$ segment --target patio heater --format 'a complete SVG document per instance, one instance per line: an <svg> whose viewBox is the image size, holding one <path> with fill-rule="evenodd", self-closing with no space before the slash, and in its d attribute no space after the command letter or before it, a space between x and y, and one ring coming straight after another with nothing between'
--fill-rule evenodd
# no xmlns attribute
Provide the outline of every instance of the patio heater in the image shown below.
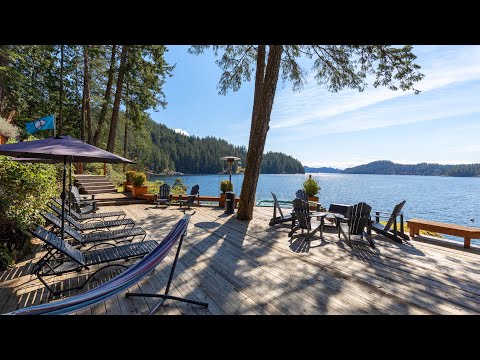
<svg viewBox="0 0 480 360"><path fill-rule="evenodd" d="M227 192L226 191L225 206L225 213L228 214L232 214L234 213L235 203L235 193L231 191ZM240 160L240 158L239 157L231 156L226 156L221 158L221 160L225 160L227 162L229 173L229 180L231 184L231 175L232 169L234 162Z"/></svg>

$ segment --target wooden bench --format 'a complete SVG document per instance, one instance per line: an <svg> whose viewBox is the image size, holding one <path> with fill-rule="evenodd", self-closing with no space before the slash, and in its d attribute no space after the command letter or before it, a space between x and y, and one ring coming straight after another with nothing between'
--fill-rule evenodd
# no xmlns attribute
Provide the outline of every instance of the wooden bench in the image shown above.
<svg viewBox="0 0 480 360"><path fill-rule="evenodd" d="M410 230L410 235L412 238L416 235L419 235L419 230L424 230L431 231L455 236L464 237L464 248L470 248L470 243L471 239L480 239L480 228L468 227L454 224L444 223L426 220L418 219L407 220L407 225Z"/></svg>
<svg viewBox="0 0 480 360"><path fill-rule="evenodd" d="M203 196L199 195L196 199L198 205L200 205L200 201L219 202L220 202L220 197L218 196ZM157 198L157 194L143 194L138 196L138 198L145 199L149 202L151 203L155 203ZM171 200L178 200L181 198L177 195L173 195ZM236 197L235 200L235 206L236 208L240 199L240 198ZM186 199L188 196L183 194L182 199Z"/></svg>

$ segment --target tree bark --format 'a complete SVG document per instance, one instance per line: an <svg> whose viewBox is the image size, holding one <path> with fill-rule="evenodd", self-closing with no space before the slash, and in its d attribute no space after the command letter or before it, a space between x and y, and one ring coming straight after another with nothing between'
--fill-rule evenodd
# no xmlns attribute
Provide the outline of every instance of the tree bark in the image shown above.
<svg viewBox="0 0 480 360"><path fill-rule="evenodd" d="M120 58L120 64L116 90L114 104L111 121L108 141L107 146L107 151L112 152L114 151L116 134L118 125L118 119L120 107L125 70L128 49L126 45L122 45L122 48Z"/></svg>
<svg viewBox="0 0 480 360"><path fill-rule="evenodd" d="M83 113L79 113L80 110L81 112L81 105L83 106L83 100L80 104L79 89L79 80L78 82L79 76L79 68L78 70L79 60L78 48L79 47L75 46L75 62L74 60L75 66L75 90L76 108L75 115L76 113L76 118L81 124L83 120Z"/></svg>
<svg viewBox="0 0 480 360"><path fill-rule="evenodd" d="M61 49L60 68L60 90L59 111L59 135L62 135L63 127L63 91L64 93L63 84L63 80L64 60L64 45L61 45Z"/></svg>
<svg viewBox="0 0 480 360"><path fill-rule="evenodd" d="M85 132L86 112L86 101L87 97L86 92L86 86L87 82L85 80L86 76L85 59L85 46L83 47L84 59L84 79L82 99L81 116L81 123L80 121L81 128L81 132L80 130L81 136L81 140L85 142Z"/></svg>
<svg viewBox="0 0 480 360"><path fill-rule="evenodd" d="M253 210L255 203L255 196L258 179L260 172L260 167L263 156L267 133L269 129L269 123L277 86L281 59L283 48L281 45L270 45L268 55L267 64L265 69L265 45L259 45L257 56L257 65L255 83L254 102L252 114L252 119L248 151L246 161L246 165L243 184L240 196L239 209L237 215L237 219L242 220L251 220L253 216Z"/></svg>
<svg viewBox="0 0 480 360"><path fill-rule="evenodd" d="M85 115L87 134L87 142L92 145L92 123L91 114L90 91L90 75L89 70L88 49L88 45L84 45L84 82L85 104Z"/></svg>
<svg viewBox="0 0 480 360"><path fill-rule="evenodd" d="M105 121L109 103L110 103L112 85L113 81L113 76L115 67L116 49L116 45L113 45L112 48L111 60L108 75L108 79L105 94L103 101L98 123L98 126L95 132L93 140L93 145L97 147L100 138L102 126Z"/></svg>
<svg viewBox="0 0 480 360"><path fill-rule="evenodd" d="M127 158L128 137L128 125L129 119L128 106L126 109L126 113L124 129L124 142L123 157L126 158ZM126 164L123 164L123 171L125 174L126 168Z"/></svg>

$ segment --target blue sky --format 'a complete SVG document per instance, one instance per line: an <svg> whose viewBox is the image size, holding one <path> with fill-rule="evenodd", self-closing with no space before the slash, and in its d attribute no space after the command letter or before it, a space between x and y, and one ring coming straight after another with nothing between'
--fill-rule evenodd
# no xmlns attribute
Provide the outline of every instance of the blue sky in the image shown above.
<svg viewBox="0 0 480 360"><path fill-rule="evenodd" d="M415 87L422 91L419 95L408 92L369 87L362 93L352 90L343 90L337 93L330 93L323 87L317 85L312 74L301 92L293 92L290 84L278 84L265 151L280 151L293 156L307 166L330 166L342 168L361 164L376 160L390 160L400 163L433 162L447 164L480 163L480 144L478 135L480 131L480 46L422 46L413 47L426 78ZM245 83L238 92L230 92L225 96L219 95L217 87L221 72L210 49L198 57L187 53L188 46L170 46L166 57L171 64L176 63L173 77L166 80L165 91L168 103L167 108L151 113L154 120L175 129L182 129L191 135L220 137L236 145L248 145L254 86L253 82Z"/></svg>

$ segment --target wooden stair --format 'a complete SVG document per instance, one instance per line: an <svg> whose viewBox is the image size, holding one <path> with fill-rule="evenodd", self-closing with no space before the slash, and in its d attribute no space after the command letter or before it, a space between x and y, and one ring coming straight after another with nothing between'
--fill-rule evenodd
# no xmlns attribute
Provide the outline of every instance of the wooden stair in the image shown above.
<svg viewBox="0 0 480 360"><path fill-rule="evenodd" d="M80 193L85 194L92 194L113 193L117 193L117 188L110 182L106 176L98 175L75 175L75 180L79 189Z"/></svg>

